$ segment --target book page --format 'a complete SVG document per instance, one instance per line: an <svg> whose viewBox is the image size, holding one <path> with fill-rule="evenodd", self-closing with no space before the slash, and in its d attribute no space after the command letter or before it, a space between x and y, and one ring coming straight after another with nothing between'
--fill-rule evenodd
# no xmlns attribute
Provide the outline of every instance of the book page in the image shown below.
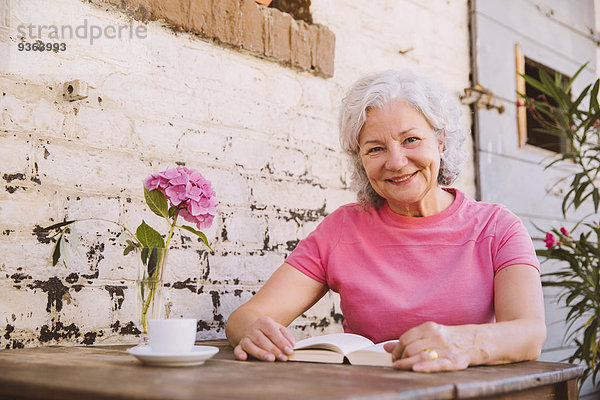
<svg viewBox="0 0 600 400"><path fill-rule="evenodd" d="M391 367L392 365L392 355L384 350L384 345L388 343L397 343L397 340L388 340L390 341L383 342L361 349L357 350L346 355L350 363L354 365L386 366Z"/></svg>
<svg viewBox="0 0 600 400"><path fill-rule="evenodd" d="M337 353L347 354L351 352L362 348L369 347L374 345L372 341L359 335L344 333L332 334L317 336L302 340L297 342L293 350L308 349L324 349L339 352Z"/></svg>

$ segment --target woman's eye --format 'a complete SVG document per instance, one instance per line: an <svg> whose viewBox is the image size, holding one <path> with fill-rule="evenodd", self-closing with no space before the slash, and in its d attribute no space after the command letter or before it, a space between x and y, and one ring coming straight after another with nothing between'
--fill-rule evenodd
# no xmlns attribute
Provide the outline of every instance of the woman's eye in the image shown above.
<svg viewBox="0 0 600 400"><path fill-rule="evenodd" d="M383 148L381 147L374 147L370 149L367 152L367 154L374 154L383 150Z"/></svg>
<svg viewBox="0 0 600 400"><path fill-rule="evenodd" d="M407 144L413 144L413 145L419 142L420 140L419 138L415 137L410 137L405 140L406 145Z"/></svg>

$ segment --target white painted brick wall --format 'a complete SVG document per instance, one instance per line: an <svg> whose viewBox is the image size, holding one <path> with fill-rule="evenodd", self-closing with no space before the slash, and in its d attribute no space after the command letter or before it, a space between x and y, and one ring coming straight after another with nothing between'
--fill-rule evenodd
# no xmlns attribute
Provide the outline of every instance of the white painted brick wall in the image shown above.
<svg viewBox="0 0 600 400"><path fill-rule="evenodd" d="M0 242L0 347L15 347L57 343L133 343L136 337L120 333L137 316L134 284L137 260L132 256L122 257L122 248L108 238L117 228L96 222L80 223L81 250L71 269L47 265L52 243L40 243L33 229L67 219L94 216L119 221L134 231L142 219L164 232L164 221L152 214L143 203L142 179L152 172L182 163L198 170L211 180L220 202L215 223L206 233L216 254L206 255L204 245L187 235L175 235L165 277L170 286L164 291L175 315L197 317L201 322L198 338L224 337L223 325L230 313L250 297L283 261L295 242L309 234L325 214L355 198L348 189L349 175L345 158L338 148L337 121L339 102L348 85L364 73L395 67L412 67L432 74L456 93L469 84L467 1L376 0L365 8L350 0L313 0L311 8L315 22L328 26L336 35L335 77L325 79L208 42L186 33L176 33L158 23L147 24L147 39L98 40L92 45L81 39L67 40L68 51L55 53L17 52L14 30L18 23L80 25L85 17L90 25L128 24L127 16L109 7L68 0L9 0L11 36L0 33L0 51L9 56L0 66ZM293 324L297 338L316 332L340 331L339 297L330 293ZM62 100L62 84L75 78L89 83L89 98L71 103ZM61 309L53 303L48 313L48 282L59 282L66 287ZM472 164L468 166L460 188L473 193ZM123 287L123 301L120 307L108 288ZM64 333L72 323L79 336ZM405 56L398 52L413 47Z"/></svg>

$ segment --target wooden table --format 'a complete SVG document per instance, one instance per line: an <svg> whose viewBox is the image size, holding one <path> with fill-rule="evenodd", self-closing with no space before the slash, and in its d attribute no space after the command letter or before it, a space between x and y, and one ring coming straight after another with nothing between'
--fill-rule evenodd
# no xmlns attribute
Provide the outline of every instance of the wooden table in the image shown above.
<svg viewBox="0 0 600 400"><path fill-rule="evenodd" d="M271 363L256 361L239 362L234 359L231 347L224 340L201 343L219 347L221 352L201 366L176 368L145 366L124 351L128 346L46 347L0 351L0 398L71 399L335 399L444 399L465 398L488 399L577 399L577 379L582 375L582 368L568 364L539 362L528 362L498 366L472 367L464 371L426 374L393 370L389 368L290 362Z"/></svg>

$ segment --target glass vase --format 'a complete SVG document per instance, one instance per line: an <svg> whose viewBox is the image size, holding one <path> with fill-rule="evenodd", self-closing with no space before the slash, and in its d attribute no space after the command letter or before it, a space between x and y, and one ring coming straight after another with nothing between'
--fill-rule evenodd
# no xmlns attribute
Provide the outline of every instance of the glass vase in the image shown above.
<svg viewBox="0 0 600 400"><path fill-rule="evenodd" d="M142 332L144 340L147 336L148 328L148 320L153 319L160 319L165 317L166 313L164 297L164 283L162 278L167 259L167 249L155 247L153 248L143 248L138 249L139 258L138 267L138 279L136 280L137 300L138 329Z"/></svg>

